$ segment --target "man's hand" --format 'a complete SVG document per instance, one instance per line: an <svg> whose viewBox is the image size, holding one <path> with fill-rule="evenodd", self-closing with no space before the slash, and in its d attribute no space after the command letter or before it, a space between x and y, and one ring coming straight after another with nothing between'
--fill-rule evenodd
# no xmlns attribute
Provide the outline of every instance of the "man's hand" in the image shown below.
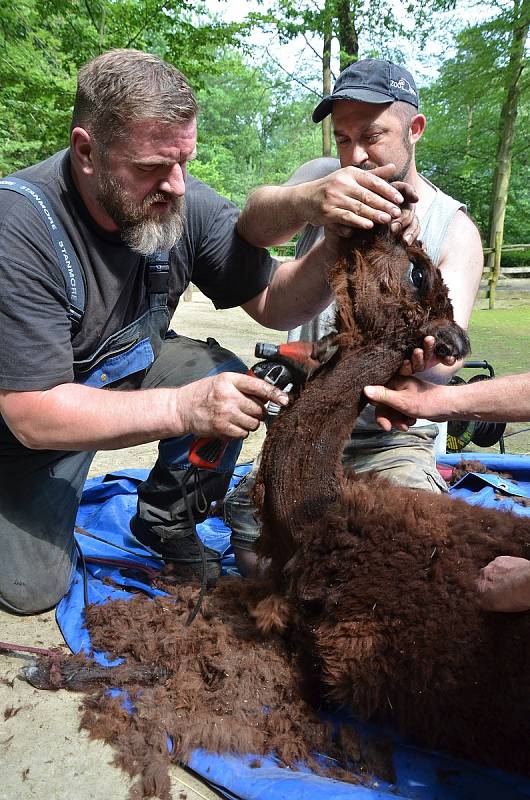
<svg viewBox="0 0 530 800"><path fill-rule="evenodd" d="M420 233L420 224L415 212L415 204L418 199L417 194L411 185L405 182L399 181L395 181L390 184L403 195L405 201L401 207L401 216L391 222L391 228L394 233L402 233L403 238L408 245L416 240Z"/></svg>
<svg viewBox="0 0 530 800"><path fill-rule="evenodd" d="M388 433L392 427L405 432L415 423L417 418L423 416L422 409L422 395L431 389L438 388L413 378L404 378L397 376L390 380L387 385L368 386L364 387L364 393L375 408L375 419L379 426Z"/></svg>
<svg viewBox="0 0 530 800"><path fill-rule="evenodd" d="M480 606L487 611L508 612L520 612L530 610L530 561L523 558L506 556L499 556L482 569L476 583Z"/></svg>
<svg viewBox="0 0 530 800"><path fill-rule="evenodd" d="M353 228L370 229L376 223L387 224L402 217L401 205L405 202L416 202L417 196L414 190L409 184L399 183L395 186L386 182L392 177L396 168L394 164L388 164L373 170L365 170L355 167L347 167L340 169L321 179L300 184L296 188L301 215L311 224L316 227L324 226L340 236L347 237L351 235Z"/></svg>
<svg viewBox="0 0 530 800"><path fill-rule="evenodd" d="M448 367L452 367L456 361L455 356L447 356L440 360L435 351L435 340L433 336L425 336L423 344L423 348L414 348L411 359L404 360L400 369L400 375L405 376L410 376L416 373L431 369L441 363Z"/></svg>
<svg viewBox="0 0 530 800"><path fill-rule="evenodd" d="M208 437L226 436L232 438L245 438L250 431L255 431L265 416L265 403L271 400L279 405L287 405L289 398L284 392L259 378L237 373L223 373L210 377L204 378L182 387L178 391L178 411L184 430L197 436Z"/></svg>

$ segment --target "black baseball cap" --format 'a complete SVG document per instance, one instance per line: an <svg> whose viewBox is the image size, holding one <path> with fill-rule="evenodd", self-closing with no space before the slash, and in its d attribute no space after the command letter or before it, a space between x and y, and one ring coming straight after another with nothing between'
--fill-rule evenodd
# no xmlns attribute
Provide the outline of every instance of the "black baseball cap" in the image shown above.
<svg viewBox="0 0 530 800"><path fill-rule="evenodd" d="M370 103L390 103L398 100L406 102L418 108L419 96L413 77L405 68L386 60L380 60L367 58L359 61L347 67L339 76L334 87L332 94L324 98L314 110L312 118L315 123L319 122L332 112L332 103L337 100L355 100Z"/></svg>

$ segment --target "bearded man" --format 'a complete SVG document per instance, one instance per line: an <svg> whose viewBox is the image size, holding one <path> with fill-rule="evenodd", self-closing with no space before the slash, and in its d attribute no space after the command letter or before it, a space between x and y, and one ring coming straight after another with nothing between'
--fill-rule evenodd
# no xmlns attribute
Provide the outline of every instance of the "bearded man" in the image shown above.
<svg viewBox="0 0 530 800"><path fill-rule="evenodd" d="M336 256L333 248L325 239L305 257L274 267L267 251L244 242L237 231L238 208L186 173L187 163L195 156L197 103L187 81L177 69L152 55L133 50L114 50L99 56L80 69L69 148L0 182L0 320L2 328L0 364L0 603L9 611L29 614L52 607L64 594L73 578L76 556L73 529L81 492L94 452L161 440L158 460L138 491L138 511L131 524L136 537L172 562L178 574L200 573L205 555L210 580L220 572L220 555L200 545L194 528L211 502L224 494L244 436L259 426L267 401L286 403L287 397L267 383L246 374L247 366L212 339L202 343L168 331L171 316L191 279L220 309L240 305L262 325L286 330L314 316L331 301L325 278L326 267ZM197 437L228 437L230 442L217 471L202 470L187 482L189 444Z"/></svg>

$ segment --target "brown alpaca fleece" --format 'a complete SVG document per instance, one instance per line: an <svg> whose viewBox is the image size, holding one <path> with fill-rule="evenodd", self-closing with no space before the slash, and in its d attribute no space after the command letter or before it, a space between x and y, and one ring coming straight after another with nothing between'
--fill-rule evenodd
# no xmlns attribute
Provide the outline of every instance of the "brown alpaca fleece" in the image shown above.
<svg viewBox="0 0 530 800"><path fill-rule="evenodd" d="M275 634L264 639L258 632L251 610L258 599L267 597L270 585L227 577L205 600L201 612L190 627L185 624L199 589L189 586L165 586L174 596L150 600L142 596L86 608L86 618L94 648L125 659L128 671L118 674L135 710L128 714L120 700L109 696L98 669L95 686L83 685L86 696L81 724L94 737L113 745L116 750L115 763L132 776L140 776L130 796L134 799L148 797L170 798L169 764L183 762L197 746L216 753L275 754L282 765L295 769L300 761L309 764L316 772L354 783L371 783L370 773L393 780L390 749L384 741L377 747L347 728L334 735L330 723L322 722L302 697L300 673L287 641ZM337 766L325 769L313 759L316 752L324 752L337 759ZM133 682L137 675L148 676L144 682ZM168 735L172 741L172 753L167 752Z"/></svg>
<svg viewBox="0 0 530 800"><path fill-rule="evenodd" d="M339 706L347 706L364 719L392 721L398 731L425 746L447 749L489 764L530 774L530 614L496 615L480 611L474 585L479 569L499 554L530 557L530 522L509 513L477 508L448 497L396 486L374 475L362 478L343 470L342 449L362 405L362 387L369 383L385 383L418 340L418 333L433 332L440 352L466 355L466 341L454 322L439 272L416 250L399 248L390 237L375 232L376 244L362 253L353 249L330 276L338 301L338 355L309 381L294 404L283 412L267 437L255 494L264 520L259 552L271 560L276 590L282 601L281 625L291 631L307 669L312 672L315 703L321 696ZM422 264L428 275L428 287L416 294L406 285L407 256Z"/></svg>
<svg viewBox="0 0 530 800"><path fill-rule="evenodd" d="M479 474L493 474L510 480L517 483L511 474L506 472L501 472L497 470L492 470L487 467L481 462L477 460L463 458L458 464L453 467L449 483L453 485L466 475L471 472Z"/></svg>
<svg viewBox="0 0 530 800"><path fill-rule="evenodd" d="M391 721L402 734L425 746L445 749L490 765L530 774L528 747L530 735L530 614L499 615L480 611L473 583L481 567L500 554L530 557L530 521L506 512L475 508L462 501L422 491L409 490L373 476L368 480L349 473L344 478L340 497L317 526L310 523L300 532L303 543L285 568L293 629L306 632L300 641L313 668L317 662L323 696L336 705L349 707L365 719Z"/></svg>

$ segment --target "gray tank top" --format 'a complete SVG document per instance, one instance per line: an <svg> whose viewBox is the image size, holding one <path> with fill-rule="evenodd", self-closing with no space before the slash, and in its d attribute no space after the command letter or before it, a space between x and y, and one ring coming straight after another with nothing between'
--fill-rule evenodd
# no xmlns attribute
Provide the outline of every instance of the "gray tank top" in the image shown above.
<svg viewBox="0 0 530 800"><path fill-rule="evenodd" d="M431 204L420 219L420 238L425 249L434 264L438 265L440 260L442 247L448 228L455 214L461 209L465 211L467 207L443 192L425 178L421 176L435 191L435 196ZM288 341L307 340L317 340L335 330L335 303L333 302L315 318L290 331L288 335ZM296 256L298 258L306 254L317 241L323 236L323 229L308 225L302 233L297 243ZM375 421L373 406L367 406L359 417L356 428L381 430ZM425 420L417 420L415 427L433 424ZM337 169L340 163L336 161Z"/></svg>

